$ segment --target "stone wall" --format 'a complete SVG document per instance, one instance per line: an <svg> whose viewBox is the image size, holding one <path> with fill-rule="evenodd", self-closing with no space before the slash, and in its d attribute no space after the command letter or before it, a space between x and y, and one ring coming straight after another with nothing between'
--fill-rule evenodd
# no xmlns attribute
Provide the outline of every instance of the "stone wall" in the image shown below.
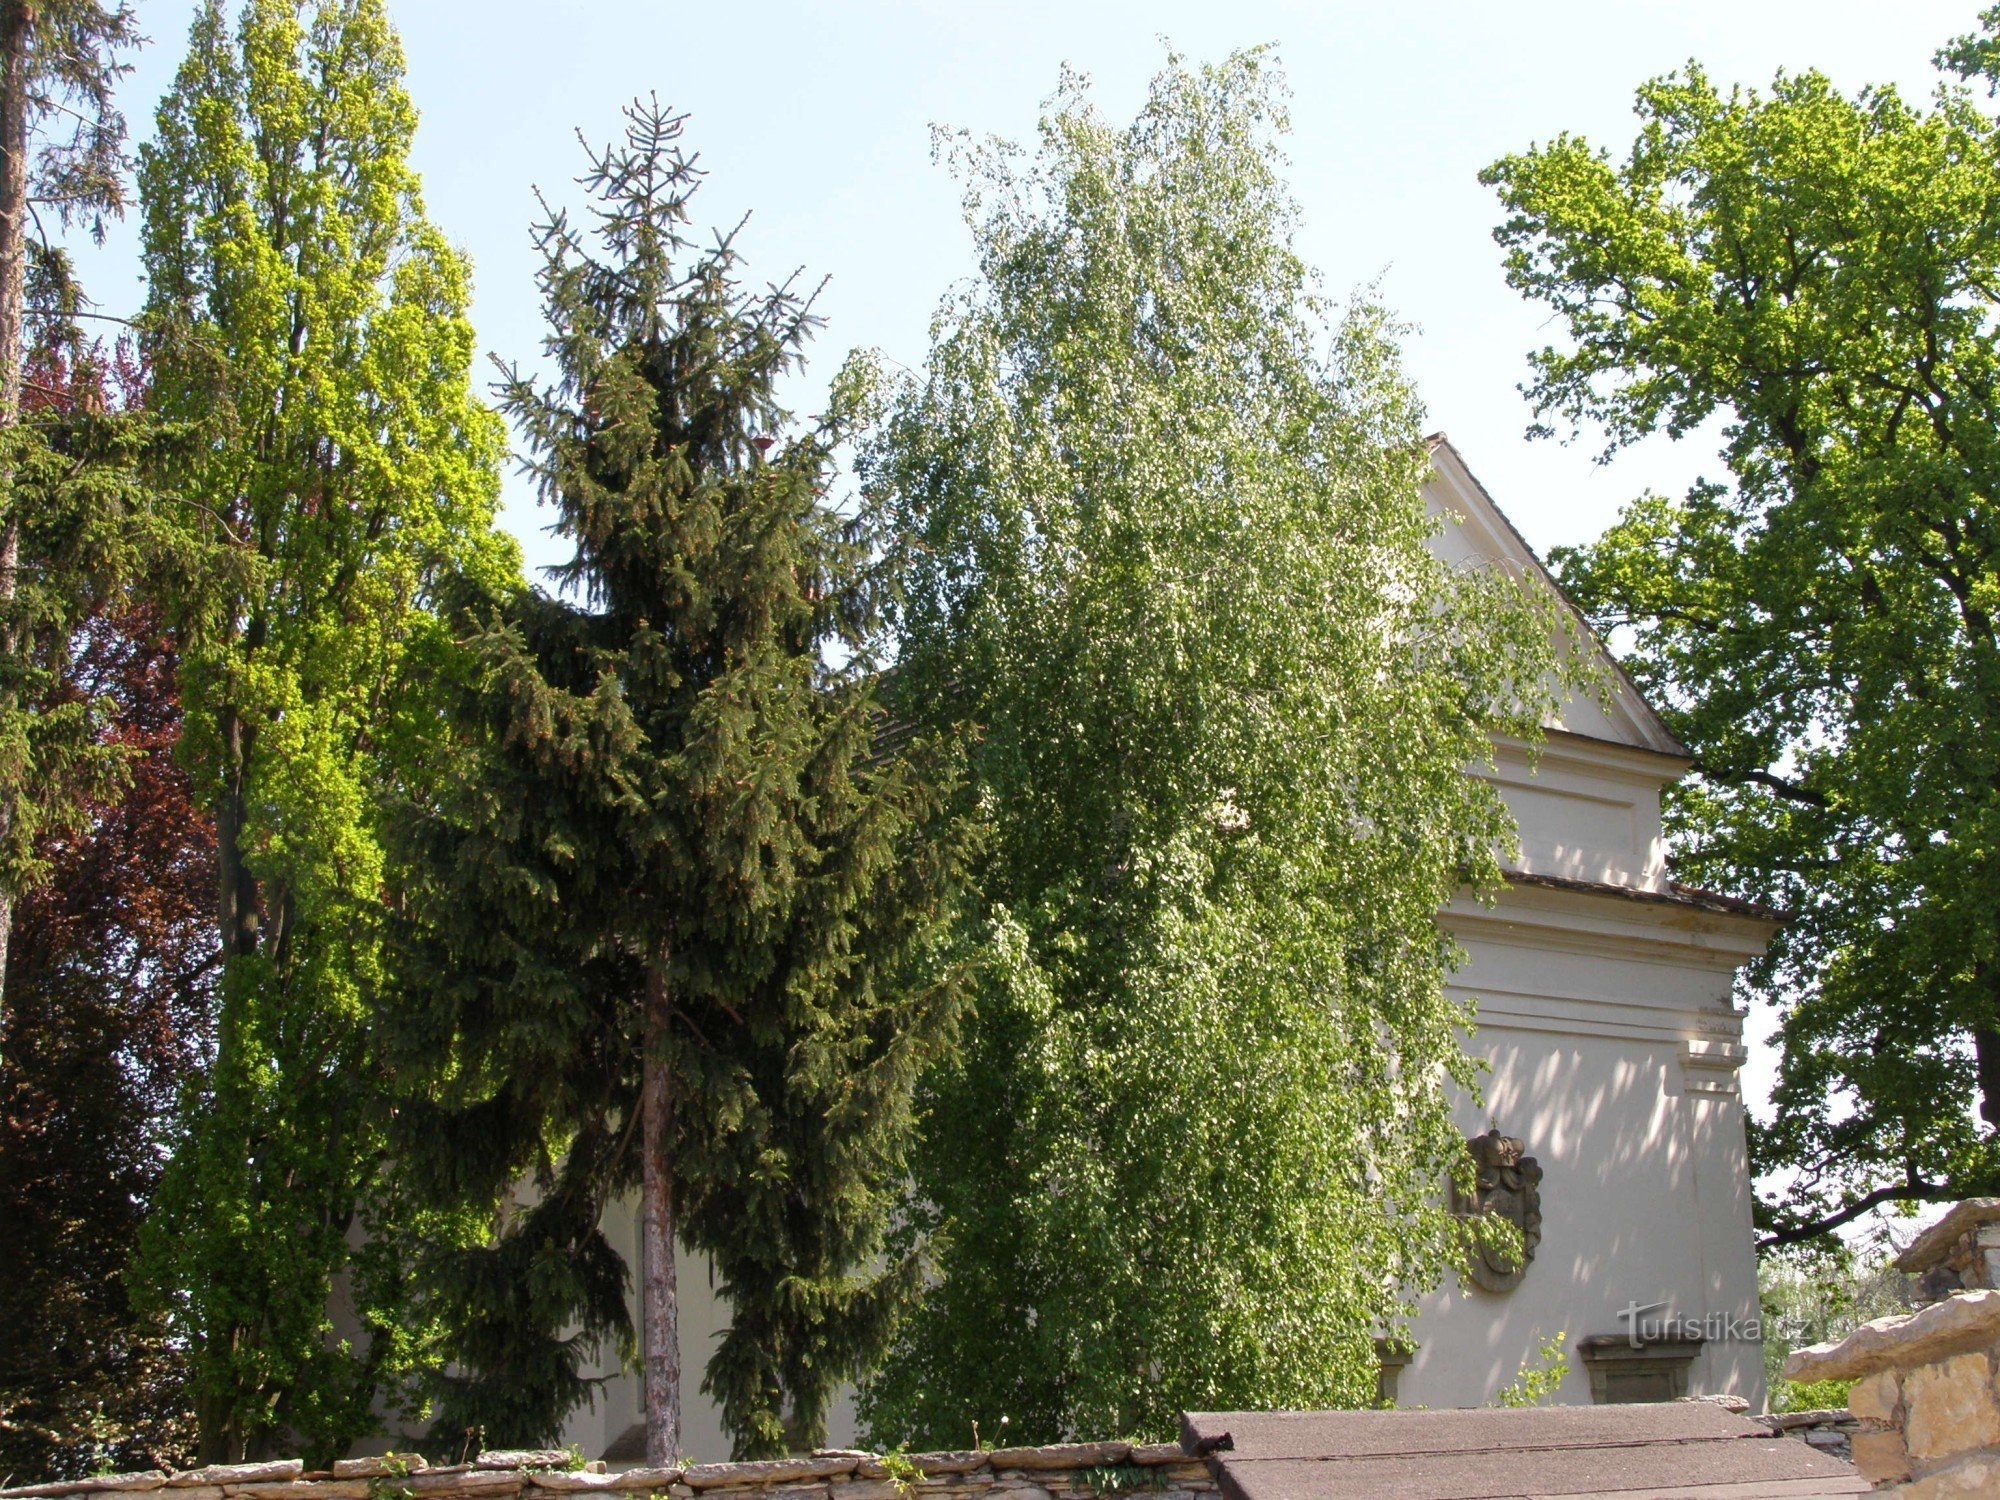
<svg viewBox="0 0 2000 1500"><path fill-rule="evenodd" d="M1851 1380L1852 1462L1883 1493L1915 1500L2000 1496L2000 1289L1954 1292L1912 1314L1876 1320L1836 1343L1795 1351L1786 1362L1785 1377L1794 1380Z"/></svg>
<svg viewBox="0 0 2000 1500"><path fill-rule="evenodd" d="M1847 1408L1812 1410L1762 1415L1756 1419L1775 1433L1796 1438L1821 1451L1846 1462L1852 1462L1852 1439L1864 1426Z"/></svg>
<svg viewBox="0 0 2000 1500"><path fill-rule="evenodd" d="M0 1489L0 1500L122 1500L125 1495L148 1491L148 1500L508 1500L573 1500L579 1492L678 1500L1101 1500L1140 1492L1161 1500L1215 1500L1217 1486L1204 1462L1188 1456L1177 1443L1143 1445L1100 1443L884 1456L850 1451L824 1451L794 1459L606 1472L602 1463L575 1468L566 1452L486 1452L469 1463L432 1467L413 1454L341 1461L325 1472L307 1472L298 1460L203 1468L172 1474L154 1471Z"/></svg>

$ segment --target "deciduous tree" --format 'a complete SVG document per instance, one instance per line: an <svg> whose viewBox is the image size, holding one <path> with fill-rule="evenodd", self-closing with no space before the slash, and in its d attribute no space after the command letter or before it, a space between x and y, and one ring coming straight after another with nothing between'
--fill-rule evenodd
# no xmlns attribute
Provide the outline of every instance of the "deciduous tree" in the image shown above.
<svg viewBox="0 0 2000 1500"><path fill-rule="evenodd" d="M199 1068L208 1043L214 971L212 836L206 818L189 802L185 774L173 758L180 718L172 646L150 611L129 609L89 619L52 698L96 703L98 731L119 748L126 775L84 806L82 826L46 834L41 852L50 876L21 903L6 1040L9 1063L0 1095L0 1295L0 1472L41 1478L80 1477L106 1464L122 1469L186 1462L194 1435L185 1408L184 1362L164 1319L134 1307L124 1275L159 1176L159 1146L169 1137L181 1087Z"/></svg>
<svg viewBox="0 0 2000 1500"><path fill-rule="evenodd" d="M866 450L862 479L909 542L907 586L896 608L899 695L917 723L977 725L969 795L991 826L979 877L977 1022L926 1082L908 1225L938 1238L937 1279L863 1398L875 1440L951 1447L984 1440L1168 1433L1179 1408L1357 1405L1373 1397L1373 1335L1392 1332L1453 1255L1456 1231L1439 1190L1464 1148L1451 1128L1449 1091L1473 1078L1459 1039L1470 1017L1443 989L1454 956L1434 917L1461 883L1493 883L1510 826L1491 787L1466 773L1502 729L1533 736L1549 701L1549 620L1517 586L1487 572L1454 572L1431 554L1419 412L1385 314L1365 297L1330 319L1291 243L1296 213L1279 175L1284 96L1269 55L1252 51L1210 68L1168 61L1137 120L1120 129L1093 112L1082 80L1068 76L1043 118L1039 150L949 142L964 175L979 276L939 310L927 369L896 385L891 418Z"/></svg>
<svg viewBox="0 0 2000 1500"><path fill-rule="evenodd" d="M1883 1201L1951 1199L2000 1187L2000 636L1994 621L2000 594L2000 130L1965 89L1943 88L1927 108L1880 88L1846 97L1820 74L1780 75L1767 91L1724 90L1695 66L1639 90L1640 133L1622 162L1567 134L1488 169L1509 215L1499 232L1511 283L1553 310L1567 339L1534 355L1529 393L1544 424L1601 427L1610 453L1655 431L1679 436L1719 425L1726 476L1632 503L1598 542L1559 557L1561 578L1601 625L1629 643L1628 663L1699 761L1668 807L1682 877L1789 909L1792 918L1746 987L1777 1014L1782 1066L1770 1120L1752 1133L1757 1164L1780 1184L1759 1215L1777 1242L1813 1237ZM1995 15L1954 54L1968 67L1987 66Z"/></svg>
<svg viewBox="0 0 2000 1500"><path fill-rule="evenodd" d="M116 496L133 488L133 454L117 441L142 437L143 372L124 343L109 357L44 305L26 375L24 409L40 453L60 460L18 468L15 492L32 498L23 554L67 569L66 605L33 636L30 712L90 738L98 773L73 790L66 817L42 821L29 852L45 877L25 893L18 909L9 1007L0 1028L0 1262L0 1323L11 1335L0 1343L0 1472L55 1478L184 1460L192 1434L184 1403L184 1362L161 1317L135 1308L124 1275L159 1175L159 1145L170 1136L180 1088L206 1055L213 992L212 835L174 758L181 716L174 651L155 611L136 600L131 577L105 589L102 569L76 566L74 546L48 547L52 519L94 509L37 481L65 473ZM83 534L129 534L130 511Z"/></svg>
<svg viewBox="0 0 2000 1500"><path fill-rule="evenodd" d="M444 640L430 604L443 583L470 572L494 585L519 573L513 545L493 530L502 428L472 394L469 268L426 217L409 152L417 116L403 85L401 48L378 0L249 0L235 28L220 0L202 5L140 168L152 409L200 435L164 480L183 525L159 591L180 644L186 760L215 831L220 986L213 1065L193 1095L148 1235L148 1276L189 1349L202 1456L235 1459L280 1439L323 1458L375 1423L374 1401L411 1356L416 1330L398 1309L397 1256L418 1210L395 1200L380 1176L382 1136L367 1018L381 980L382 792L436 724L435 714L404 692L404 664ZM334 1328L329 1298L338 1274L350 1288L354 1327Z"/></svg>

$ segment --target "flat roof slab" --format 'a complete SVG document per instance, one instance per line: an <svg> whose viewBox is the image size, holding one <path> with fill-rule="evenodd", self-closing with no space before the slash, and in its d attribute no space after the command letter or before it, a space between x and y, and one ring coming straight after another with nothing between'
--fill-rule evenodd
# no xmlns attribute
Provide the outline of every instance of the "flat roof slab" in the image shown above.
<svg viewBox="0 0 2000 1500"><path fill-rule="evenodd" d="M1205 1456L1228 1500L1588 1500L1588 1496L1622 1500L1707 1500L1864 1495L1871 1490L1850 1465L1710 1403L1681 1402L1651 1405L1426 1411L1191 1413L1182 1418L1182 1442L1187 1451Z"/></svg>

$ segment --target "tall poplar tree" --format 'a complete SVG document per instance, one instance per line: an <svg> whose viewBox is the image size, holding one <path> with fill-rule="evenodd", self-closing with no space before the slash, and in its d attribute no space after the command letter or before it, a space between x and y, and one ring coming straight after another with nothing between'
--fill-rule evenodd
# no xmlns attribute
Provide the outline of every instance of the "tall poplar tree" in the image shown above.
<svg viewBox="0 0 2000 1500"><path fill-rule="evenodd" d="M183 754L214 825L221 981L212 1069L192 1097L148 1237L147 1270L188 1345L203 1456L229 1459L289 1440L322 1457L370 1426L377 1392L408 1354L409 1327L388 1306L405 1211L383 1189L367 1011L380 979L381 788L434 722L402 693L405 660L442 640L428 605L444 579L518 577L515 549L492 528L503 433L470 389L469 267L427 219L408 155L417 115L404 89L402 53L379 0L249 0L235 29L219 0L198 10L185 59L140 159L152 409L200 434L169 480L184 526L161 590L182 648ZM334 1329L328 1300L338 1274L350 1285L358 1328ZM357 1225L369 1231L364 1255L349 1248Z"/></svg>
<svg viewBox="0 0 2000 1500"><path fill-rule="evenodd" d="M495 1244L442 1256L436 1289L461 1329L444 1421L515 1441L547 1437L582 1393L583 1339L628 1338L620 1265L600 1226L620 1195L637 1190L642 1245L639 1291L649 1462L670 1463L681 1446L675 1243L708 1256L732 1315L705 1375L741 1457L822 1442L829 1397L885 1343L892 1314L916 1291L919 1262L878 1259L901 1171L914 1077L949 1035L956 991L928 959L952 885L956 846L935 821L949 766L924 737L886 736L879 677L879 570L870 518L826 499L857 392L837 389L831 416L800 427L778 405L778 383L799 362L816 319L790 288L745 291L731 235L697 248L687 226L700 175L681 150L682 120L643 103L628 110L625 138L591 160L589 228L556 213L539 230L552 382L510 374L504 399L533 452L532 471L575 555L557 571L562 597L528 593L469 606L478 673L460 684L464 774L441 761L432 807L412 817L414 885L398 897L414 926L399 1058L416 1095L400 1106L404 1160L428 1192L490 1208L530 1174L538 1197L506 1212Z"/></svg>
<svg viewBox="0 0 2000 1500"><path fill-rule="evenodd" d="M914 545L898 622L898 694L917 723L976 721L970 788L993 825L979 877L985 952L967 1043L929 1078L908 1225L940 1232L939 1276L863 1400L875 1440L957 1446L1006 1430L1010 1442L1171 1431L1177 1409L1350 1406L1373 1398L1375 1335L1393 1332L1456 1245L1439 1187L1464 1150L1450 1123L1451 1088L1471 1082L1458 1031L1470 1018L1444 991L1454 952L1434 919L1462 882L1491 885L1511 826L1491 786L1469 774L1501 731L1535 737L1553 683L1547 606L1488 570L1455 571L1431 553L1420 415L1384 314L1365 299L1330 321L1290 240L1296 214L1278 172L1284 97L1268 56L1254 51L1202 69L1171 60L1129 128L1103 121L1072 76L1044 115L1040 150L959 144L979 275L939 311L927 369L902 381L861 473Z"/></svg>

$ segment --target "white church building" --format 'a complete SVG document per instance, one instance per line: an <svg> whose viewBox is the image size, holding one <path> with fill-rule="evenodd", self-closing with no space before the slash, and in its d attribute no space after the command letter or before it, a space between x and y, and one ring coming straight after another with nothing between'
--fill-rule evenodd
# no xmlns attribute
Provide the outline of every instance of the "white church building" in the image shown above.
<svg viewBox="0 0 2000 1500"><path fill-rule="evenodd" d="M1761 955L1778 928L1772 913L1676 884L1666 868L1660 796L1692 766L1688 754L1594 638L1587 642L1610 670L1610 700L1572 699L1549 732L1531 771L1523 746L1499 743L1492 773L1518 824L1520 847L1503 897L1491 907L1461 897L1440 918L1467 954L1452 987L1478 1009L1470 1051L1490 1063L1483 1108L1460 1114L1469 1137L1497 1127L1540 1166L1540 1241L1513 1288L1496 1292L1452 1278L1421 1305L1415 1355L1397 1382L1399 1404L1456 1407L1488 1404L1543 1341L1563 1332L1571 1370L1555 1400L1572 1404L1730 1392L1763 1406L1763 1364L1755 1334L1758 1305L1744 1106L1739 1087L1745 1014L1732 1002L1735 971ZM1434 437L1428 503L1446 521L1436 544L1453 562L1489 561L1549 581L1541 565L1446 439Z"/></svg>
<svg viewBox="0 0 2000 1500"><path fill-rule="evenodd" d="M1547 1341L1561 1334L1570 1368L1554 1400L1571 1405L1732 1392L1761 1409L1764 1396L1744 1107L1738 1086L1744 1016L1731 1000L1736 970L1760 955L1777 928L1774 914L1677 884L1666 869L1661 792L1691 768L1688 754L1573 612L1569 627L1604 661L1611 693L1569 702L1532 763L1525 746L1502 741L1488 770L1519 824L1520 852L1497 904L1455 899L1439 917L1467 955L1451 986L1478 1012L1468 1049L1490 1065L1481 1106L1465 1102L1459 1120L1469 1138L1488 1134L1495 1210L1513 1213L1533 1251L1527 1262L1451 1277L1420 1305L1413 1351L1386 1353L1384 1383L1400 1405L1439 1408L1488 1405ZM1496 566L1555 585L1448 441L1436 436L1425 497L1443 524L1435 545L1453 563ZM613 1378L564 1433L586 1456L636 1460L643 1449L638 1375ZM682 1257L683 1370L700 1372L727 1311L710 1297L706 1267ZM684 1448L699 1461L728 1457L717 1409L691 1392L684 1418ZM622 1216L611 1237L630 1265L638 1265L636 1216ZM855 1442L852 1401L838 1403L829 1426L832 1445Z"/></svg>

